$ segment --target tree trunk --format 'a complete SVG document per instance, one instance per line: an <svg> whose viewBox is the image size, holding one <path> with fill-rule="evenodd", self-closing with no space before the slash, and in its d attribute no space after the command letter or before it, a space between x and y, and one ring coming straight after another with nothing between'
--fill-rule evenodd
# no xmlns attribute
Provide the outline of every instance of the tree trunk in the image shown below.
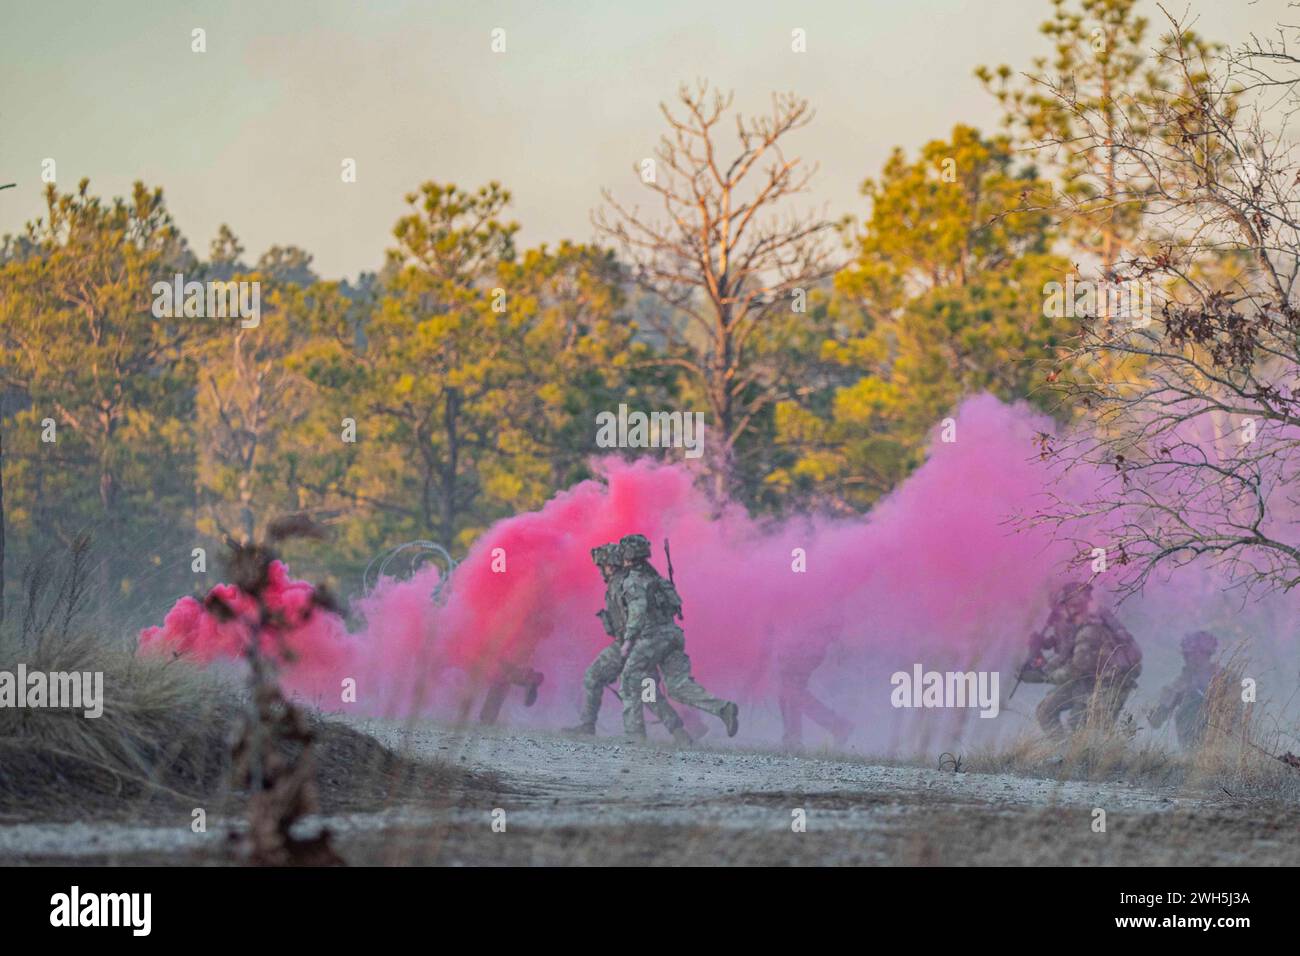
<svg viewBox="0 0 1300 956"><path fill-rule="evenodd" d="M712 371L711 398L717 420L715 427L714 450L710 456L713 504L719 511L730 498L734 486L733 473L734 462L731 452L731 438L736 418L731 386L732 377L740 371L735 360L729 310L724 306L718 306L717 340Z"/></svg>
<svg viewBox="0 0 1300 956"><path fill-rule="evenodd" d="M441 542L444 547L451 548L455 531L457 476L459 453L458 417L460 404L460 398L458 390L450 388L447 392L444 423L447 446L446 458L442 474L440 502L440 530Z"/></svg>
<svg viewBox="0 0 1300 956"><path fill-rule="evenodd" d="M118 536L116 503L117 497L117 485L111 462L111 448L114 429L112 419L104 414L101 419L103 430L103 445L100 452L99 461L100 472L99 491L104 522L100 534L101 539L110 542L116 541ZM103 600L108 601L108 595L113 594L111 561L101 559L98 563L98 584Z"/></svg>
<svg viewBox="0 0 1300 956"><path fill-rule="evenodd" d="M250 546L253 542L256 523L252 500L252 488L251 461L248 469L240 473L239 484L239 500L240 504L239 513L240 530L242 535L242 543Z"/></svg>

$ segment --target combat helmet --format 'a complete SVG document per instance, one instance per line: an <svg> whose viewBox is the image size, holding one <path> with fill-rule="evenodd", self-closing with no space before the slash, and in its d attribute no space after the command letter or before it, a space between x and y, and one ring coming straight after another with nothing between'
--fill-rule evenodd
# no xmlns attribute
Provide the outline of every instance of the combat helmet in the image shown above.
<svg viewBox="0 0 1300 956"><path fill-rule="evenodd" d="M619 550L622 560L626 562L644 559L648 559L651 553L651 544L648 538L641 534L627 534L619 541Z"/></svg>
<svg viewBox="0 0 1300 956"><path fill-rule="evenodd" d="M1199 654L1208 657L1214 654L1218 646L1217 638L1210 632L1203 630L1199 630L1188 634L1181 640L1181 649L1184 654Z"/></svg>
<svg viewBox="0 0 1300 956"><path fill-rule="evenodd" d="M1092 585L1086 581L1072 580L1059 585L1052 594L1052 603L1054 607L1077 601L1083 601L1089 599L1092 594Z"/></svg>
<svg viewBox="0 0 1300 956"><path fill-rule="evenodd" d="M591 549L591 556L593 561L597 566L602 567L617 565L621 562L620 545L616 542L610 542Z"/></svg>

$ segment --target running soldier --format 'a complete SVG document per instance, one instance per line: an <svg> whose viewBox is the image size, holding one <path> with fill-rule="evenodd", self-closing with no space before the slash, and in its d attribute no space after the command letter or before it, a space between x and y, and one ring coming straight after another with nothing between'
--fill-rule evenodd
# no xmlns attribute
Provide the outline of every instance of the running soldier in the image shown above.
<svg viewBox="0 0 1300 956"><path fill-rule="evenodd" d="M803 719L806 715L811 721L830 733L835 747L843 747L853 731L853 724L816 697L809 686L813 674L824 661L840 628L833 624L816 629L804 641L778 650L776 659L779 687L778 701L783 727L783 745L788 749L799 749L803 743Z"/></svg>
<svg viewBox="0 0 1300 956"><path fill-rule="evenodd" d="M1053 739L1062 739L1085 724L1090 703L1095 700L1099 710L1096 716L1106 728L1115 724L1140 672L1141 653L1133 638L1111 613L1095 608L1089 583L1068 583L1057 591L1046 627L1031 638L1031 655L1019 677L1023 682L1056 684L1039 705L1035 713L1041 728ZM1061 717L1068 714L1068 728L1062 725Z"/></svg>
<svg viewBox="0 0 1300 956"><path fill-rule="evenodd" d="M632 534L620 540L620 550L624 571L619 590L625 615L622 645L626 655L620 682L625 734L634 738L645 738L642 689L658 667L662 671L666 692L672 699L711 713L722 720L730 737L738 731L738 705L713 696L694 680L690 672L690 661L684 650L684 633L675 622L681 611L681 601L672 583L662 578L649 563L650 542L644 535Z"/></svg>
<svg viewBox="0 0 1300 956"><path fill-rule="evenodd" d="M623 638L624 616L619 590L624 577L618 543L610 543L591 550L592 559L599 569L606 584L605 608L597 612L606 633L614 641L601 652L587 669L583 679L584 696L579 724L566 730L571 733L594 734L598 715L606 686L618 679L624 664ZM656 694L656 699L649 706L677 743L687 745L693 742L680 717L667 700Z"/></svg>
<svg viewBox="0 0 1300 956"><path fill-rule="evenodd" d="M545 676L539 671L508 662L503 662L499 666L492 682L490 683L479 714L479 721L486 725L495 724L511 686L519 686L524 688L524 707L531 707L537 700L538 690Z"/></svg>

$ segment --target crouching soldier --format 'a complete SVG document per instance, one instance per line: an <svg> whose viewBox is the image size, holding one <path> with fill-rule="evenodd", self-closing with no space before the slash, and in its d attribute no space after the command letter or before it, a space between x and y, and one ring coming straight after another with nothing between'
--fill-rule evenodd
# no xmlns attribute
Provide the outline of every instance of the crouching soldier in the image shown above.
<svg viewBox="0 0 1300 956"><path fill-rule="evenodd" d="M1031 639L1031 655L1019 677L1026 682L1044 682L1056 685L1037 707L1036 716L1042 730L1052 738L1062 739L1085 724L1091 706L1095 708L1094 717L1105 729L1114 725L1140 674L1141 653L1132 636L1111 613L1095 608L1089 583L1068 583L1057 590L1046 626ZM1062 725L1062 717L1067 716L1068 726Z"/></svg>
<svg viewBox="0 0 1300 956"><path fill-rule="evenodd" d="M671 581L663 579L649 563L650 542L644 535L632 534L620 540L620 551L624 573L620 588L624 614L623 647L626 657L620 681L620 695L622 699L624 731L628 736L644 738L645 733L642 690L653 677L656 667L662 672L666 692L674 700L705 711L721 718L729 737L738 731L738 706L709 694L691 675L689 657L685 654L683 630L674 622L681 612L681 601Z"/></svg>
<svg viewBox="0 0 1300 956"><path fill-rule="evenodd" d="M1208 703L1212 686L1222 673L1213 658L1218 646L1217 637L1206 631L1198 631L1184 636L1181 645L1184 662L1182 670L1174 681L1164 688L1149 718L1152 728L1159 728L1173 715L1179 745L1185 749L1193 749L1203 739L1209 717ZM1231 727L1224 729L1231 733Z"/></svg>

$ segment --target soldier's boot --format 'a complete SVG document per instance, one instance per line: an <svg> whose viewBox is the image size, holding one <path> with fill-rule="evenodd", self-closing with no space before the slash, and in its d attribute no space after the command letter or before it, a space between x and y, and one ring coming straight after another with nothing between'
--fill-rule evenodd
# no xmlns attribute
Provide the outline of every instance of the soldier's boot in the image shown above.
<svg viewBox="0 0 1300 956"><path fill-rule="evenodd" d="M675 727L671 732L672 738L675 743L681 746L690 746L695 742L691 734L682 727Z"/></svg>
<svg viewBox="0 0 1300 956"><path fill-rule="evenodd" d="M639 732L625 732L621 742L626 745L633 746L639 746L647 744L647 737L645 731L643 730Z"/></svg>
<svg viewBox="0 0 1300 956"><path fill-rule="evenodd" d="M568 727L562 728L562 733L573 735L579 735L594 736L596 731L596 727L594 722L584 722Z"/></svg>
<svg viewBox="0 0 1300 956"><path fill-rule="evenodd" d="M739 726L738 719L738 706L732 702L728 702L723 707L719 715L722 720L727 731L728 737L734 737L738 731Z"/></svg>
<svg viewBox="0 0 1300 956"><path fill-rule="evenodd" d="M538 689L544 679L544 675L539 671L531 670L528 674L524 684L525 689L524 707L530 707L534 705L538 696Z"/></svg>

